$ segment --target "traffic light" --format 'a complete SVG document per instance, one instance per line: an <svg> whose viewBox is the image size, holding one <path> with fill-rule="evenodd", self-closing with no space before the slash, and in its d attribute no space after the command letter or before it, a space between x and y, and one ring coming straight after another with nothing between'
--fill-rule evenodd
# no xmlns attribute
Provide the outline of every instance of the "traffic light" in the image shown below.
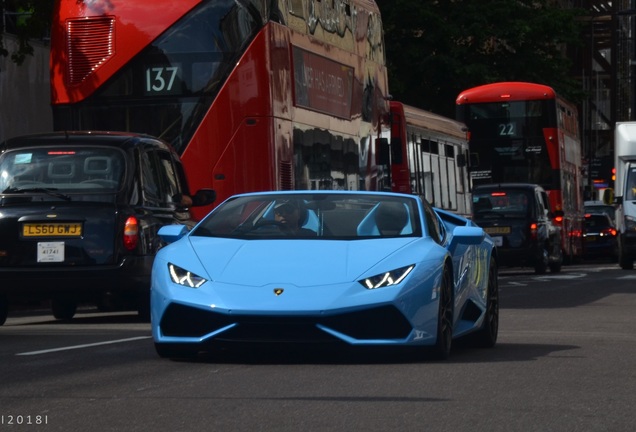
<svg viewBox="0 0 636 432"><path fill-rule="evenodd" d="M611 179L613 183L616 179L616 168L614 167L612 167L611 172Z"/></svg>

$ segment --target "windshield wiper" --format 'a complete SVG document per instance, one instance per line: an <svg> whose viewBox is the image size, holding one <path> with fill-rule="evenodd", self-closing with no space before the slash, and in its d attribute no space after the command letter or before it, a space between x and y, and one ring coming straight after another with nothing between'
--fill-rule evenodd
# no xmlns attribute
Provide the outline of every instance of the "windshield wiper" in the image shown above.
<svg viewBox="0 0 636 432"><path fill-rule="evenodd" d="M58 192L56 188L43 188L39 187L35 188L22 188L10 187L6 189L1 193L44 193L48 195L68 201L71 201L71 197L69 195Z"/></svg>

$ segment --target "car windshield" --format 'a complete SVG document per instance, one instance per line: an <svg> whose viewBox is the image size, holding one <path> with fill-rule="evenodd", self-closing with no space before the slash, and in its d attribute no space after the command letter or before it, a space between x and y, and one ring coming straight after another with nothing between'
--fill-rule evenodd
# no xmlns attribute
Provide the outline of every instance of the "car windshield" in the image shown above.
<svg viewBox="0 0 636 432"><path fill-rule="evenodd" d="M587 214L585 218L585 226L586 230L590 231L599 230L606 228L612 227L612 223L606 214L601 214L593 215Z"/></svg>
<svg viewBox="0 0 636 432"><path fill-rule="evenodd" d="M123 153L117 149L102 147L88 147L74 146L61 148L55 147L27 148L18 150L7 151L0 156L0 190L4 194L25 194L31 192L59 193L68 194L76 193L80 194L93 193L111 193L120 189L124 177L125 161Z"/></svg>
<svg viewBox="0 0 636 432"><path fill-rule="evenodd" d="M193 230L192 236L221 237L247 239L278 239L282 238L354 240L360 239L422 236L422 231L416 198L403 198L385 195L363 194L275 194L244 196L228 200L216 209Z"/></svg>
<svg viewBox="0 0 636 432"><path fill-rule="evenodd" d="M583 210L587 213L604 213L608 215L613 221L615 218L615 209L613 206L609 205L585 205Z"/></svg>
<svg viewBox="0 0 636 432"><path fill-rule="evenodd" d="M524 217L529 213L528 199L528 195L526 191L496 191L498 192L478 193L473 194L473 212L476 217L498 216L497 215L503 216Z"/></svg>

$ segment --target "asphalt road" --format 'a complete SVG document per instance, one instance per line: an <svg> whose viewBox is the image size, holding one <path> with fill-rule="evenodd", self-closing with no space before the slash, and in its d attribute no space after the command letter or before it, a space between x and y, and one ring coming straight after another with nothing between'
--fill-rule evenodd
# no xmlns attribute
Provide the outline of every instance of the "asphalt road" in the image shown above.
<svg viewBox="0 0 636 432"><path fill-rule="evenodd" d="M153 350L149 324L139 323L133 313L103 314L87 311L69 323L55 322L50 315L29 311L14 312L0 329L0 430L112 431L494 431L636 431L636 271L624 271L612 264L597 263L565 267L561 273L538 276L527 270L513 269L500 272L501 310L499 344L493 349L455 348L449 361L439 362L394 352L319 353L290 349L280 352L251 349L188 362L160 359Z"/></svg>

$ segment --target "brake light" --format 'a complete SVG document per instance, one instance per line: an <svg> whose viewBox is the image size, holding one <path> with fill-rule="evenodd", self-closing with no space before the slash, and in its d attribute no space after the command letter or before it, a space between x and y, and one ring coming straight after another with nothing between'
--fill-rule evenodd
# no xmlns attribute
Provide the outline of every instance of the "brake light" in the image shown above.
<svg viewBox="0 0 636 432"><path fill-rule="evenodd" d="M537 233L538 227L537 223L531 223L530 226L530 235L532 239L536 239L537 237Z"/></svg>
<svg viewBox="0 0 636 432"><path fill-rule="evenodd" d="M556 216L555 215L554 220L557 224L561 224L563 221L563 216Z"/></svg>
<svg viewBox="0 0 636 432"><path fill-rule="evenodd" d="M616 229L612 228L607 228L601 231L601 236L616 236L617 234L617 233Z"/></svg>
<svg viewBox="0 0 636 432"><path fill-rule="evenodd" d="M128 250L134 250L138 244L139 236L139 230L137 218L133 216L131 216L126 220L124 228L123 239L124 247Z"/></svg>

